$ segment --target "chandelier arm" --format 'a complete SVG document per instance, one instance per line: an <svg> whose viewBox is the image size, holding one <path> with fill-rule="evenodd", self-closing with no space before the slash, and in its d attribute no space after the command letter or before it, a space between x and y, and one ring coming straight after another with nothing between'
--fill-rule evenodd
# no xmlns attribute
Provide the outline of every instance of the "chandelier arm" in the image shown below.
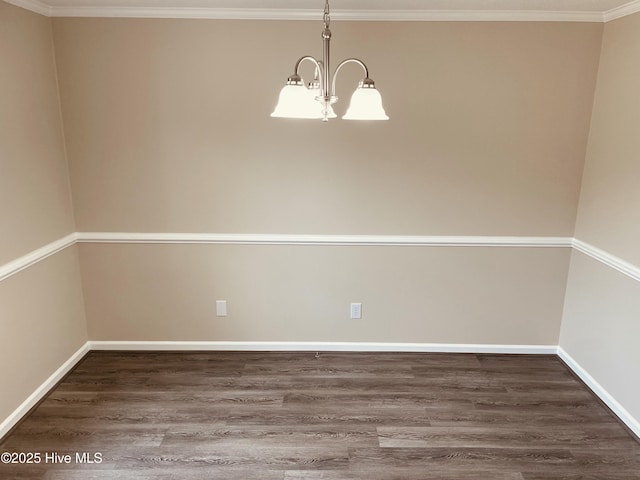
<svg viewBox="0 0 640 480"><path fill-rule="evenodd" d="M321 92L324 92L324 80L323 75L324 67L322 62L317 60L312 56L304 56L299 58L295 64L294 69L294 75L299 77L299 70L300 66L303 61L308 60L312 62L315 66L317 71L321 72L319 76Z"/></svg>
<svg viewBox="0 0 640 480"><path fill-rule="evenodd" d="M364 62L356 58L350 58L343 61L337 66L332 79L331 92L330 94L335 97L336 87L336 81L338 73L342 67L349 63L355 63L361 66L365 73L365 78L368 79L369 77L369 72L367 67Z"/></svg>

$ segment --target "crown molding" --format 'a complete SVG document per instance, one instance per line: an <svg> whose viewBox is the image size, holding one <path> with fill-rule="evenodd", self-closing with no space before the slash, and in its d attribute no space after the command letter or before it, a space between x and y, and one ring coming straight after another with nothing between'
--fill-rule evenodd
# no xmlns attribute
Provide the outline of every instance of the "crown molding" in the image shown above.
<svg viewBox="0 0 640 480"><path fill-rule="evenodd" d="M635 13L640 12L640 0L635 0L616 8L609 10L604 13L604 22L607 22L630 15Z"/></svg>
<svg viewBox="0 0 640 480"><path fill-rule="evenodd" d="M378 10L365 9L359 10L334 10L331 17L337 20L358 21L488 21L581 22L602 23L640 12L640 0L633 0L626 4L603 12L597 11L547 11L525 10L404 10L400 9ZM54 7L40 0L3 0L8 3L48 17L93 17L116 18L173 18L196 19L251 20L317 20L321 18L317 10L305 9L229 8L142 7L100 6L68 6Z"/></svg>
<svg viewBox="0 0 640 480"><path fill-rule="evenodd" d="M582 22L604 22L603 12L540 11L495 10L333 10L331 19L347 21L533 21ZM261 20L322 20L317 10L299 9L205 8L153 7L52 7L49 15L55 17L94 17L163 18Z"/></svg>
<svg viewBox="0 0 640 480"><path fill-rule="evenodd" d="M122 18L173 18L196 19L251 20L321 20L321 13L314 9L222 8L192 8L176 7L66 6L54 7L40 0L5 0L6 2L49 17L85 17ZM590 11L547 11L525 10L404 10L400 9L378 10L365 9L359 10L344 10L336 9L331 13L334 20L354 21L415 21L419 22L440 21L497 21L501 22L518 21L553 22L592 22L601 23L605 21L623 16L640 10L640 0L635 0L629 4L606 12Z"/></svg>
<svg viewBox="0 0 640 480"><path fill-rule="evenodd" d="M25 9L42 15L50 17L53 16L53 9L48 5L38 0L4 0L5 2Z"/></svg>
<svg viewBox="0 0 640 480"><path fill-rule="evenodd" d="M316 20L321 19L317 10L293 9L281 9L229 8L195 8L173 7L68 7L52 7L51 17L93 17L116 18L163 18L241 20ZM336 15L332 14L332 18L336 18Z"/></svg>

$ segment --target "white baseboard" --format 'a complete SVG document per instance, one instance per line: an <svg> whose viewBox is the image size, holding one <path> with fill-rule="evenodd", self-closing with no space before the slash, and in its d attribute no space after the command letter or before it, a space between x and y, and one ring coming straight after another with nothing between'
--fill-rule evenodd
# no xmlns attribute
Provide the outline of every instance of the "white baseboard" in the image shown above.
<svg viewBox="0 0 640 480"><path fill-rule="evenodd" d="M390 352L461 353L514 354L556 354L558 347L550 345L502 345L468 344L411 343L340 342L247 342L225 341L184 341L180 342L166 341L90 341L91 350L168 351L318 351L345 352Z"/></svg>
<svg viewBox="0 0 640 480"><path fill-rule="evenodd" d="M608 392L575 360L560 346L557 349L557 354L582 381L604 402L627 427L634 432L635 435L640 438L640 422L636 419Z"/></svg>
<svg viewBox="0 0 640 480"><path fill-rule="evenodd" d="M0 424L0 438L7 434L42 398L47 395L64 376L75 367L78 362L90 351L90 346L88 341L34 391L23 403Z"/></svg>

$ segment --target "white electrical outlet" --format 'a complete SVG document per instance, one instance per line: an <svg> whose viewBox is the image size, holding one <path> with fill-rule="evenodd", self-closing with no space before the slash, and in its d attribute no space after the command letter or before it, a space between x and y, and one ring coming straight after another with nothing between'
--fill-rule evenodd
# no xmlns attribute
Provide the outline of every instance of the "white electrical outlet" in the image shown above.
<svg viewBox="0 0 640 480"><path fill-rule="evenodd" d="M217 300L216 303L216 316L221 317L227 316L227 304L226 300Z"/></svg>
<svg viewBox="0 0 640 480"><path fill-rule="evenodd" d="M350 310L350 318L353 319L361 319L362 317L362 303L351 303Z"/></svg>

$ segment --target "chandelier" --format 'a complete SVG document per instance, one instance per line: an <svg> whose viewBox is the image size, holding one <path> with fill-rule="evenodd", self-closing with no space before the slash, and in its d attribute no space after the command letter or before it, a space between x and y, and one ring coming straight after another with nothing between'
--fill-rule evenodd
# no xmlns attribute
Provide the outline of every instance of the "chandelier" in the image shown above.
<svg viewBox="0 0 640 480"><path fill-rule="evenodd" d="M345 64L354 63L360 65L364 71L365 78L359 82L358 86L352 95L350 105L346 113L342 118L348 120L389 120L384 110L380 93L376 89L373 81L369 76L368 68L362 61L356 58L350 58L343 61L337 66L332 76L330 76L330 44L331 38L330 23L329 0L326 0L324 11L324 28L322 32L323 46L323 61L318 60L311 56L303 56L295 63L294 72L287 80L286 84L281 90L278 103L271 116L285 118L321 119L326 122L330 118L337 118L332 106L339 99L335 94L336 78L338 73ZM314 79L306 85L299 73L300 64L305 61L310 61L315 67Z"/></svg>

